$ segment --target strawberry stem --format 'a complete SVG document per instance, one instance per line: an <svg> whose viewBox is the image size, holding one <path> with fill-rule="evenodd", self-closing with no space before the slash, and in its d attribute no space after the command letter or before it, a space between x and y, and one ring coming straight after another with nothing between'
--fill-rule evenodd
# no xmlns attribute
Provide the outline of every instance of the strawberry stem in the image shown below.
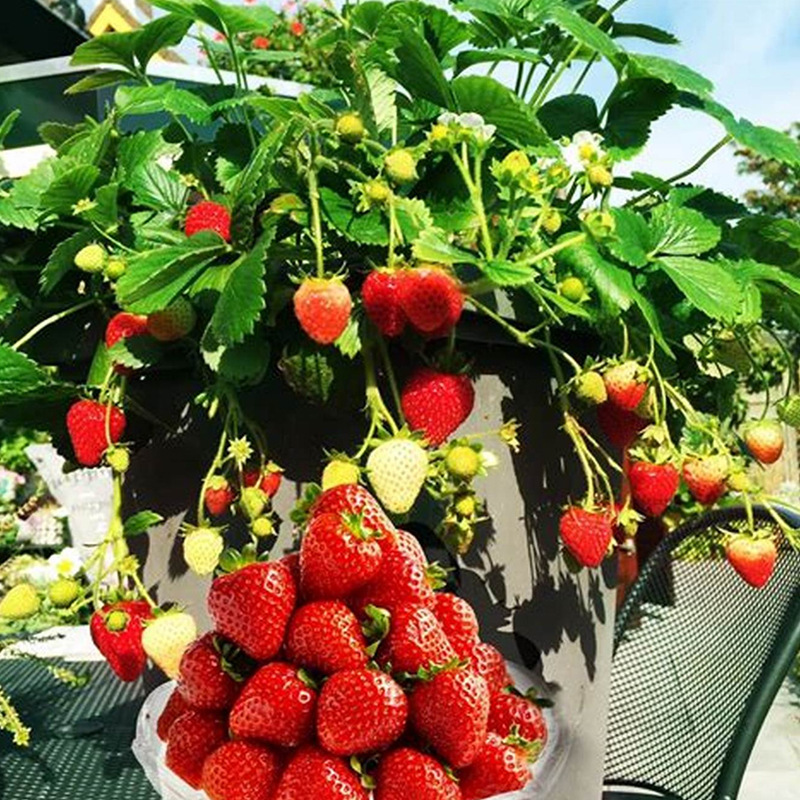
<svg viewBox="0 0 800 800"><path fill-rule="evenodd" d="M52 315L41 321L30 329L27 333L15 342L11 347L12 350L16 351L36 336L40 332L49 326L81 310L97 303L97 299L93 298L72 306L58 313Z"/></svg>
<svg viewBox="0 0 800 800"><path fill-rule="evenodd" d="M383 421L387 423L393 435L399 433L399 428L394 420L385 403L378 387L374 362L370 344L365 344L362 352L365 374L367 407L370 411L372 416L371 421L376 425Z"/></svg>
<svg viewBox="0 0 800 800"><path fill-rule="evenodd" d="M308 186L312 217L312 234L315 248L316 262L316 273L318 278L324 278L324 266L323 239L320 206L320 200L318 178L315 161L318 150L318 145L315 135L312 139L311 158L308 167Z"/></svg>
<svg viewBox="0 0 800 800"><path fill-rule="evenodd" d="M401 399L395 374L384 336L378 335L376 338L384 365L388 381L396 410L402 426L406 423L402 407Z"/></svg>

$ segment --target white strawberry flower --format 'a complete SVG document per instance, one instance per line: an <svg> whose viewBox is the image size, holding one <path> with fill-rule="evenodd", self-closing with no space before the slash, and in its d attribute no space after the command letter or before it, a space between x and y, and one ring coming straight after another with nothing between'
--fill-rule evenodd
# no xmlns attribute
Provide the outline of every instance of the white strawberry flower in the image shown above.
<svg viewBox="0 0 800 800"><path fill-rule="evenodd" d="M580 131L575 134L570 142L561 148L562 158L572 173L584 172L590 164L603 160L606 156L606 152L602 147L603 139L601 135L587 131Z"/></svg>
<svg viewBox="0 0 800 800"><path fill-rule="evenodd" d="M57 580L59 576L57 571L50 563L42 561L37 561L25 570L22 578L38 588L42 588L51 584Z"/></svg>
<svg viewBox="0 0 800 800"><path fill-rule="evenodd" d="M52 554L48 559L47 563L56 573L59 578L72 578L82 569L83 563L79 551L73 547L67 547L59 552Z"/></svg>

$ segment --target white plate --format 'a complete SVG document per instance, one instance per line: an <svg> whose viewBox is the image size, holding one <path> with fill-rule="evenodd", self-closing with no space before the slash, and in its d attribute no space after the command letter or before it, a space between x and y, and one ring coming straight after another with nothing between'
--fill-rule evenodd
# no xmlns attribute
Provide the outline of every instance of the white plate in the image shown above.
<svg viewBox="0 0 800 800"><path fill-rule="evenodd" d="M201 791L194 790L165 766L165 744L157 737L157 721L175 686L175 682L168 682L155 689L148 697L142 707L137 722L136 735L132 745L132 751L144 770L149 780L164 800L207 800L207 795ZM524 790L496 796L493 800L529 800L546 797L556 782L566 760L571 743L566 727L560 719L557 708L545 708L544 713L548 730L548 741L540 757L532 768L533 779ZM516 664L509 663L508 668L516 686L523 692L535 685L539 692L541 688L529 672Z"/></svg>

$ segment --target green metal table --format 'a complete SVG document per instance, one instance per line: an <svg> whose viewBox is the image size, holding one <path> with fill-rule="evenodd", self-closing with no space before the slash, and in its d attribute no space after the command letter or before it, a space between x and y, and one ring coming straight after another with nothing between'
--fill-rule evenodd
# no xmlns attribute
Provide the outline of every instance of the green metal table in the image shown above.
<svg viewBox="0 0 800 800"><path fill-rule="evenodd" d="M90 673L92 679L86 687L76 689L58 683L41 668L23 661L8 660L0 662L0 684L10 695L25 724L33 729L29 748L17 748L11 741L11 736L0 735L0 798L6 800L158 800L158 795L149 783L131 752L137 716L146 693L141 681L130 684L121 683L104 663L72 664L77 671Z"/></svg>

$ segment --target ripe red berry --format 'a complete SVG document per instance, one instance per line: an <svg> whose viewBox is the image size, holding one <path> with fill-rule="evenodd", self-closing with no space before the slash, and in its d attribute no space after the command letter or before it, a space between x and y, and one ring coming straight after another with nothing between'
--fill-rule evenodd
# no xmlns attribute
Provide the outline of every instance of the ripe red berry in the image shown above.
<svg viewBox="0 0 800 800"><path fill-rule="evenodd" d="M213 516L221 516L227 513L231 505L235 498L235 494L233 489L227 480L222 476L215 476L209 482L204 494L204 504L209 513Z"/></svg>
<svg viewBox="0 0 800 800"><path fill-rule="evenodd" d="M436 447L449 438L456 429L465 421L472 411L475 399L475 390L468 375L442 372L426 367L417 370L402 389L401 402L403 412L411 428L422 433L430 444Z"/></svg>
<svg viewBox="0 0 800 800"><path fill-rule="evenodd" d="M67 412L66 422L76 459L81 465L90 467L97 466L101 461L109 445L119 442L125 432L126 420L124 412L115 406L110 406L88 399L76 401ZM106 435L106 417L109 421L108 431L110 443Z"/></svg>
<svg viewBox="0 0 800 800"><path fill-rule="evenodd" d="M376 776L375 800L461 800L461 793L457 782L436 759L411 748L406 747L391 751L380 759Z"/></svg>
<svg viewBox="0 0 800 800"><path fill-rule="evenodd" d="M144 670L147 658L142 643L143 621L153 618L150 606L145 601L122 601L106 605L100 610L93 613L90 622L90 634L95 645L106 659L112 669L122 681L131 682L139 678Z"/></svg>
<svg viewBox="0 0 800 800"><path fill-rule="evenodd" d="M635 361L628 361L621 364L613 366L606 370L603 375L609 402L623 410L634 411L639 405L643 399L648 387L648 382L645 370Z"/></svg>
<svg viewBox="0 0 800 800"><path fill-rule="evenodd" d="M648 423L632 411L624 410L608 401L597 406L597 417L601 428L612 445L623 450L628 448Z"/></svg>
<svg viewBox="0 0 800 800"><path fill-rule="evenodd" d="M767 465L775 463L781 456L784 448L784 439L781 425L773 420L761 420L747 426L744 432L744 440L748 450L753 457L761 463Z"/></svg>
<svg viewBox="0 0 800 800"><path fill-rule="evenodd" d="M449 641L455 650L459 658L468 658L473 648L479 641L479 626L476 614L470 604L465 600L452 593L443 592L436 594L434 612L444 631Z"/></svg>
<svg viewBox="0 0 800 800"><path fill-rule="evenodd" d="M398 739L404 731L408 714L408 701L401 687L388 675L380 671L363 668L338 672L325 683L321 692L317 712L317 735L322 748L336 755L347 756L364 754L386 749Z"/></svg>
<svg viewBox="0 0 800 800"><path fill-rule="evenodd" d="M277 754L268 748L252 742L232 741L223 744L207 757L202 767L202 788L211 800L271 800L280 777L281 761Z"/></svg>
<svg viewBox="0 0 800 800"><path fill-rule="evenodd" d="M120 340L148 334L147 317L124 312L119 312L110 319L107 325L105 333L105 346L110 349ZM116 363L114 368L117 373L129 375L135 371L131 368Z"/></svg>
<svg viewBox="0 0 800 800"><path fill-rule="evenodd" d="M185 224L185 232L187 236L191 236L202 231L212 231L216 233L227 242L230 241L231 215L227 207L218 203L210 201L201 201L190 208L187 214Z"/></svg>
<svg viewBox="0 0 800 800"><path fill-rule="evenodd" d="M515 733L530 743L538 742L542 748L546 743L548 734L545 719L541 709L535 702L523 696L506 691L493 694L491 701L489 720L489 730L504 738Z"/></svg>
<svg viewBox="0 0 800 800"><path fill-rule="evenodd" d="M367 277L363 284L361 292L365 311L372 322L385 337L397 337L404 331L407 321L405 313L400 305L399 284L406 273L402 271L373 270Z"/></svg>
<svg viewBox="0 0 800 800"><path fill-rule="evenodd" d="M422 333L427 335L440 334L448 331L459 321L463 308L464 298L458 283L454 277L442 268L434 266L424 266L405 272L399 283L399 295L401 307L412 325Z"/></svg>
<svg viewBox="0 0 800 800"><path fill-rule="evenodd" d="M189 710L178 718L171 727L169 732L165 757L167 767L193 788L198 790L201 785L203 765L206 758L227 739L227 728L225 719L222 715L212 712Z"/></svg>
<svg viewBox="0 0 800 800"><path fill-rule="evenodd" d="M755 588L761 588L766 585L773 573L777 557L777 549L773 538L756 539L745 535L733 537L727 544L725 549L727 560L740 576L751 586Z"/></svg>
<svg viewBox="0 0 800 800"><path fill-rule="evenodd" d="M416 673L421 669L429 669L434 666L448 664L457 658L456 652L448 640L441 625L431 610L421 606L410 604L403 604L395 607L391 617L389 633L379 650L381 663L389 663L394 672Z"/></svg>
<svg viewBox="0 0 800 800"><path fill-rule="evenodd" d="M573 505L565 511L560 520L559 527L560 536L565 547L582 566L593 568L598 567L607 555L613 538L614 526L614 516L607 510L592 511Z"/></svg>
<svg viewBox="0 0 800 800"><path fill-rule="evenodd" d="M486 681L489 690L490 696L507 688L512 682L505 659L496 647L484 642L478 642L472 648L467 657L471 668Z"/></svg>
<svg viewBox="0 0 800 800"><path fill-rule="evenodd" d="M484 744L471 765L459 771L458 776L462 793L463 800L480 800L523 789L531 779L526 753L523 749L505 742L496 733L489 733Z"/></svg>
<svg viewBox="0 0 800 800"><path fill-rule="evenodd" d="M231 707L239 692L241 685L230 657L232 648L218 636L212 633L208 633L198 639L187 648L183 655L180 663L178 691L188 704L195 708L205 710L224 710Z"/></svg>
<svg viewBox="0 0 800 800"><path fill-rule="evenodd" d="M727 456L720 455L713 455L699 458L690 458L685 461L682 468L683 478L693 497L704 505L712 505L726 492L729 467Z"/></svg>
<svg viewBox="0 0 800 800"><path fill-rule="evenodd" d="M352 309L352 299L346 286L341 279L306 278L295 292L293 302L295 315L302 328L311 339L320 344L326 345L334 343L347 327Z"/></svg>
<svg viewBox="0 0 800 800"><path fill-rule="evenodd" d="M669 463L663 464L657 464L645 461L635 461L630 467L628 474L632 498L636 508L644 514L651 517L657 517L663 514L677 493L680 483L680 475L674 465Z"/></svg>
<svg viewBox="0 0 800 800"><path fill-rule="evenodd" d="M312 504L309 515L309 523L315 516L325 513L348 513L357 515L361 517L366 528L377 532L381 537L377 539L382 548L390 546L394 539L395 527L378 502L364 487L356 484L345 484L334 487L320 494Z"/></svg>
<svg viewBox="0 0 800 800"><path fill-rule="evenodd" d="M274 464L270 463L260 479L259 488L268 498L272 498L277 492L281 484L282 478L282 470Z"/></svg>
<svg viewBox="0 0 800 800"><path fill-rule="evenodd" d="M287 663L273 662L260 668L247 682L235 702L230 714L229 723L232 734L238 738L259 740L282 747L297 747L308 740L313 732L318 693L298 675L298 668Z"/></svg>
<svg viewBox="0 0 800 800"><path fill-rule="evenodd" d="M258 660L269 660L277 654L283 643L286 627L294 609L297 593L294 580L288 567L280 561L250 564L230 574L218 577L213 581L208 597L208 608L217 630L222 636L236 644L248 655Z"/></svg>
<svg viewBox="0 0 800 800"><path fill-rule="evenodd" d="M316 747L310 745L302 748L293 755L281 778L273 800L342 800L369 800L368 792L361 784L359 777L345 759L331 755Z"/></svg>
<svg viewBox="0 0 800 800"><path fill-rule="evenodd" d="M177 688L171 694L160 715L157 722L157 736L163 741L167 740L169 731L172 725L180 716L191 708Z"/></svg>

